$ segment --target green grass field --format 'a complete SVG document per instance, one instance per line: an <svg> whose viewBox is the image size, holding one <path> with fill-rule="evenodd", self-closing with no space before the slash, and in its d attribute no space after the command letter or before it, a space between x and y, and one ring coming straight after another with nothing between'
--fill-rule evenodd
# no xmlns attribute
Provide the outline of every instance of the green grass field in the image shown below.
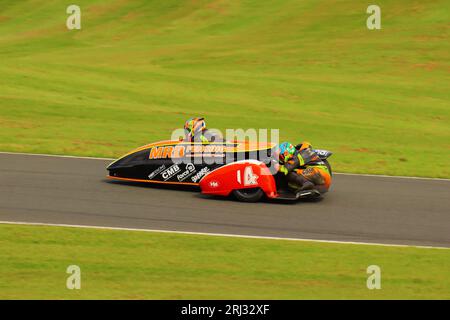
<svg viewBox="0 0 450 320"><path fill-rule="evenodd" d="M11 151L115 157L139 145L166 138L191 115L204 115L212 128L280 128L282 140L308 140L316 146L334 150L332 161L336 171L345 172L424 176L450 178L449 62L450 48L448 21L450 2L444 0L432 1L376 1L382 10L382 30L372 32L366 28L367 4L357 1L317 1L313 0L241 1L206 0L193 1L95 0L78 0L82 13L82 30L68 31L65 26L67 1L32 0L22 1L0 0L0 151Z"/></svg>
<svg viewBox="0 0 450 320"><path fill-rule="evenodd" d="M448 270L450 255L448 249L430 249L331 244L277 240L266 240L140 232L51 227L6 225L0 224L0 299L235 299L450 299L450 281ZM369 265L378 265L381 269L381 290L369 290L366 286L367 276L366 270ZM78 265L81 269L81 290L68 290L66 286L68 265Z"/></svg>

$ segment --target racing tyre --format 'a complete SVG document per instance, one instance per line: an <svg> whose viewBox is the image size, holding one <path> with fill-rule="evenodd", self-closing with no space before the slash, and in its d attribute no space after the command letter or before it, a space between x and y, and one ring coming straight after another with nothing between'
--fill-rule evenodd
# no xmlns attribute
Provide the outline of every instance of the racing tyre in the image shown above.
<svg viewBox="0 0 450 320"><path fill-rule="evenodd" d="M256 202L260 200L264 194L264 192L259 188L249 188L245 189L241 189L235 190L233 191L233 195L239 200L245 202Z"/></svg>

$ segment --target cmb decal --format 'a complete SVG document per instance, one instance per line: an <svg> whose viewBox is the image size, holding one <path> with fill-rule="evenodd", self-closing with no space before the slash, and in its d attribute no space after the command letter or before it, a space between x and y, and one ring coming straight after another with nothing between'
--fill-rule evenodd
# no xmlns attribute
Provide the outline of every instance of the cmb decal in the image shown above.
<svg viewBox="0 0 450 320"><path fill-rule="evenodd" d="M164 180L165 181L166 181L171 178L179 172L181 171L178 165L176 164L173 165L164 171L163 171L161 175Z"/></svg>

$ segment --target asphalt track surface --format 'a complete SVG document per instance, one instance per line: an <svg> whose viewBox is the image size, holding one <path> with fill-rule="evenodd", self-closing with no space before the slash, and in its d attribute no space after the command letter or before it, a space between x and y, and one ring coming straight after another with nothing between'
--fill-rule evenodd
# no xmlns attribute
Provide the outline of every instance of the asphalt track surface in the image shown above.
<svg viewBox="0 0 450 320"><path fill-rule="evenodd" d="M348 175L335 175L332 188L323 200L318 202L299 202L290 204L269 202L253 203L242 203L228 199L205 196L191 189L185 190L148 185L113 182L105 178L108 161L95 159L68 158L12 154L0 154L0 221L63 224L166 230L307 239L446 247L450 247L450 180L436 180Z"/></svg>

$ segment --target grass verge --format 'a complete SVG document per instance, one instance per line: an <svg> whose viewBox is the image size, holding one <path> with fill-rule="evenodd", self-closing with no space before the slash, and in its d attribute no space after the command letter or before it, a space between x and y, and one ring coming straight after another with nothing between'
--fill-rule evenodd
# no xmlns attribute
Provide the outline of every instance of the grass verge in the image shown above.
<svg viewBox="0 0 450 320"><path fill-rule="evenodd" d="M0 299L420 299L450 299L450 279L447 274L450 263L449 250L406 247L392 247L253 239L143 232L0 224ZM66 290L66 268L70 265L78 265L81 269L81 290ZM381 290L368 290L366 286L366 268L370 265L381 266Z"/></svg>

